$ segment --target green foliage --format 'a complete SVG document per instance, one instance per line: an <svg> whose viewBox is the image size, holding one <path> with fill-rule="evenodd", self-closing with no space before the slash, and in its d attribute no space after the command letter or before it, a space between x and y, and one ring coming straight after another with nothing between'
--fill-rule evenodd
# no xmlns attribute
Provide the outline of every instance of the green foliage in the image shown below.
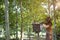
<svg viewBox="0 0 60 40"><path fill-rule="evenodd" d="M45 13L44 9L41 5L42 0L22 0L22 7L23 11L22 9L23 22L25 28L28 24L32 24L32 23L35 19L37 22L41 22L39 21L44 20L45 16L46 16ZM12 30L16 28L16 9L15 10L16 5L18 8L20 4L20 2L21 1L17 0L15 4L14 2L16 1L13 0L9 0L9 17L10 27ZM4 19L2 19L4 15L4 6L3 8L4 4L3 5L4 1L2 0L0 0L1 5L0 8L0 23L4 21L1 21ZM19 14L22 14L17 12L18 13L17 17L18 15L18 19L17 20L20 28L21 20L22 22L21 18L21 15ZM20 12L20 11L19 10L19 12Z"/></svg>
<svg viewBox="0 0 60 40"><path fill-rule="evenodd" d="M9 0L9 24L10 24L10 31L13 34L16 32L16 13L17 13L17 16L18 18L17 18L17 22L18 22L18 31L21 31L21 22L23 20L23 23L22 24L23 24L24 31L28 31L28 29L30 27L30 29L32 33L32 24L35 19L35 21L40 23L41 21L44 21L47 16L45 13L46 13L46 9L41 6L42 1L43 3L47 3L47 1L46 0L22 0L22 13L21 13L21 10L19 8L21 8L21 7L20 7L21 5L20 5L20 0ZM4 24L4 22L5 20L4 20L4 8L6 7L4 6L4 0L0 0L0 24ZM57 29L58 30L57 33L59 33L60 32L60 12L59 11L56 11L55 19L56 17ZM23 18L21 18L21 14L22 14L22 16ZM17 11L16 11L16 7L17 7ZM21 19L23 19L21 20ZM30 26L28 27L28 26ZM16 2L15 1L16 1Z"/></svg>

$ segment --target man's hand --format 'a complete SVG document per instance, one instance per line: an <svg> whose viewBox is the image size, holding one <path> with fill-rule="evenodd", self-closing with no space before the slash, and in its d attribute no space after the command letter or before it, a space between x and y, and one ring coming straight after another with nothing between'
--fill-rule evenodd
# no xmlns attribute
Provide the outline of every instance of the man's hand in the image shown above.
<svg viewBox="0 0 60 40"><path fill-rule="evenodd" d="M49 27L49 25L43 24L44 27L47 28Z"/></svg>

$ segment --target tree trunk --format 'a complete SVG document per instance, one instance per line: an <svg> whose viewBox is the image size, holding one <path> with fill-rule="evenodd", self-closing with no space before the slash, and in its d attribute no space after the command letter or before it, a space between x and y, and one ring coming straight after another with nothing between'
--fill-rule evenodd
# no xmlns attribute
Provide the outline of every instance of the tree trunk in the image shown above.
<svg viewBox="0 0 60 40"><path fill-rule="evenodd" d="M5 37L6 35L6 40L9 40L10 38L9 26L9 18L8 7L8 0L5 0L5 28L6 32Z"/></svg>
<svg viewBox="0 0 60 40"><path fill-rule="evenodd" d="M20 6L21 10L20 8L21 14L21 40L23 40L23 20L22 9L22 0L20 0Z"/></svg>
<svg viewBox="0 0 60 40"><path fill-rule="evenodd" d="M54 22L54 30L57 30L55 29L56 27L56 19L55 15L56 17L55 13L56 15L55 6L55 1L57 0L53 0L53 8L54 18L53 16ZM53 37L54 35L54 39L52 40L57 40L56 37L56 33L55 31Z"/></svg>
<svg viewBox="0 0 60 40"><path fill-rule="evenodd" d="M16 13L16 40L18 40L18 19L17 8L15 9ZM16 0L14 0L14 3L16 7L17 5Z"/></svg>
<svg viewBox="0 0 60 40"><path fill-rule="evenodd" d="M18 40L18 20L17 9L16 10L16 40Z"/></svg>

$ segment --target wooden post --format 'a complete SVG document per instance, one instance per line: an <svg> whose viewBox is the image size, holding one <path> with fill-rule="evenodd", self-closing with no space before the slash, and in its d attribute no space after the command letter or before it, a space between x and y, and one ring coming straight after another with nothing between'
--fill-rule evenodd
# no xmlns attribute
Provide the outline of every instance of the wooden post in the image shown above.
<svg viewBox="0 0 60 40"><path fill-rule="evenodd" d="M37 40L40 40L39 33L37 33Z"/></svg>
<svg viewBox="0 0 60 40"><path fill-rule="evenodd" d="M30 27L28 25L28 36L29 40L31 40L30 33Z"/></svg>

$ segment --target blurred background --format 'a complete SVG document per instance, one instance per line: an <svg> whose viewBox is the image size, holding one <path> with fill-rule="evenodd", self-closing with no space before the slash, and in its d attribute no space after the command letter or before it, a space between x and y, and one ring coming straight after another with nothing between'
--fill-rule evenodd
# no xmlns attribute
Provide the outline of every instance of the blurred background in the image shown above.
<svg viewBox="0 0 60 40"><path fill-rule="evenodd" d="M52 0L54 1L50 0L0 0L0 40L37 40L37 33L33 32L33 27L32 23L35 21L39 23L43 22L44 20L45 22L45 18L48 16L50 16L52 18L52 22L53 34L53 39L56 40L60 40L60 0ZM46 36L46 29L44 28L40 31L39 36L40 40L45 40Z"/></svg>

